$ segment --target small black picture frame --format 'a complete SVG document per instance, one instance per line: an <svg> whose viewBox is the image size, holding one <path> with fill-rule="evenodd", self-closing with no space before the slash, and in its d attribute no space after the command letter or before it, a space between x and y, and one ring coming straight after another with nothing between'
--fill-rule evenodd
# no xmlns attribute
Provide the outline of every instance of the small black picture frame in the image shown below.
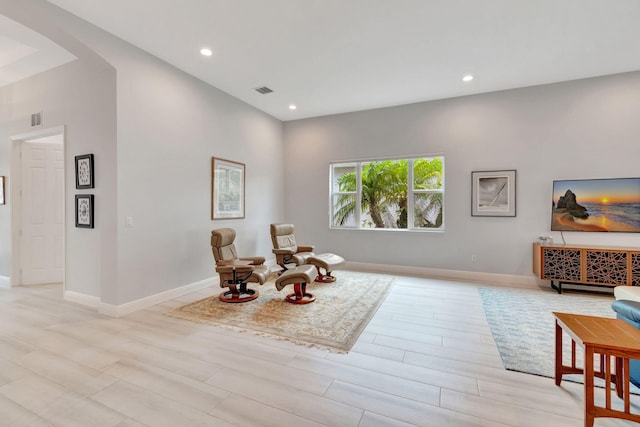
<svg viewBox="0 0 640 427"><path fill-rule="evenodd" d="M76 189L89 189L94 188L94 169L93 154L86 154L84 155L75 156L75 167L76 185Z"/></svg>
<svg viewBox="0 0 640 427"><path fill-rule="evenodd" d="M80 195L75 195L75 226L78 228L94 228L94 194L89 194L85 195L84 194Z"/></svg>

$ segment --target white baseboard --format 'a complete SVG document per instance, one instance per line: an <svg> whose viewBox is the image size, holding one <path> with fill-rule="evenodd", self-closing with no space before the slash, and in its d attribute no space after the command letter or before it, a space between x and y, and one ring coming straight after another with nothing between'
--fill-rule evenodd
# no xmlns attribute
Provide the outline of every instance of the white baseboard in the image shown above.
<svg viewBox="0 0 640 427"><path fill-rule="evenodd" d="M378 264L355 262L346 262L345 269L367 272L372 272L434 278L445 279L460 280L505 286L527 288L538 287L538 282L534 276L524 276L464 271L440 269L422 267Z"/></svg>
<svg viewBox="0 0 640 427"><path fill-rule="evenodd" d="M89 307L94 308L98 308L100 301L99 297L92 296L72 291L65 291L63 297L64 300L80 304Z"/></svg>
<svg viewBox="0 0 640 427"><path fill-rule="evenodd" d="M169 290L158 294L153 295L117 306L100 302L97 307L99 313L114 317L120 317L152 306L190 293L207 287L219 284L219 277L217 276L200 281Z"/></svg>
<svg viewBox="0 0 640 427"><path fill-rule="evenodd" d="M10 277L2 276L0 276L0 288L9 288L10 286Z"/></svg>

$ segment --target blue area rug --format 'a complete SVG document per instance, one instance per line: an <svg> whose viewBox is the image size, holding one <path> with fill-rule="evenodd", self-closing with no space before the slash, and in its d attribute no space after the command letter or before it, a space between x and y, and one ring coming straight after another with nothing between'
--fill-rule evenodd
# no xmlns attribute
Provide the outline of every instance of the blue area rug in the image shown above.
<svg viewBox="0 0 640 427"><path fill-rule="evenodd" d="M610 307L615 298L610 295L593 294L589 295L579 295L568 293L560 295L552 291L536 290L521 290L480 288L479 291L488 322L505 368L511 370L553 378L555 374L554 366L555 344L555 320L552 311L614 318L616 313ZM570 339L566 333L563 339L565 364L569 364L570 346ZM573 376L564 376L563 379L582 382L580 374ZM583 355L581 349L577 347L578 366L582 366Z"/></svg>

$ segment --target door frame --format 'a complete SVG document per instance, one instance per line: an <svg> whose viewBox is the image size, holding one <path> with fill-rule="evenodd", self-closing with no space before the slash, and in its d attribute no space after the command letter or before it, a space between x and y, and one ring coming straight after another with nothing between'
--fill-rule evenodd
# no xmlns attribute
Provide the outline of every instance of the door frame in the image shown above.
<svg viewBox="0 0 640 427"><path fill-rule="evenodd" d="M11 202L10 207L11 235L11 273L9 286L13 287L22 285L22 280L21 267L22 263L21 254L21 238L20 234L22 226L22 201L21 193L22 189L21 170L22 169L20 156L21 150L21 144L26 141L56 135L62 135L63 150L65 151L64 161L65 175L65 184L63 190L63 216L65 219L63 222L63 278L62 289L64 295L66 279L66 213L66 177L67 173L66 148L66 131L65 126L51 127L53 128L42 129L21 134L10 137L10 172L11 176L9 193Z"/></svg>

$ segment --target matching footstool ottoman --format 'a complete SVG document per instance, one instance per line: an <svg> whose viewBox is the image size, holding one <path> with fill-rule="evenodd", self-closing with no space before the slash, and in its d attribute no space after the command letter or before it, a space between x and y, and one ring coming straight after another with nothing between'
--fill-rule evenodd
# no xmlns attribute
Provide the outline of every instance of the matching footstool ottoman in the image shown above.
<svg viewBox="0 0 640 427"><path fill-rule="evenodd" d="M324 253L308 257L305 263L315 266L317 270L317 276L315 279L316 282L328 283L329 282L335 282L336 278L330 273L333 269L342 265L345 261L343 257L330 253ZM325 270L324 275L320 270L321 268Z"/></svg>
<svg viewBox="0 0 640 427"><path fill-rule="evenodd" d="M279 292L287 285L292 284L294 285L294 292L286 296L287 301L294 304L307 304L315 301L315 295L306 292L307 283L313 282L313 277L315 273L313 265L302 265L292 269L286 270L275 280L275 285Z"/></svg>

